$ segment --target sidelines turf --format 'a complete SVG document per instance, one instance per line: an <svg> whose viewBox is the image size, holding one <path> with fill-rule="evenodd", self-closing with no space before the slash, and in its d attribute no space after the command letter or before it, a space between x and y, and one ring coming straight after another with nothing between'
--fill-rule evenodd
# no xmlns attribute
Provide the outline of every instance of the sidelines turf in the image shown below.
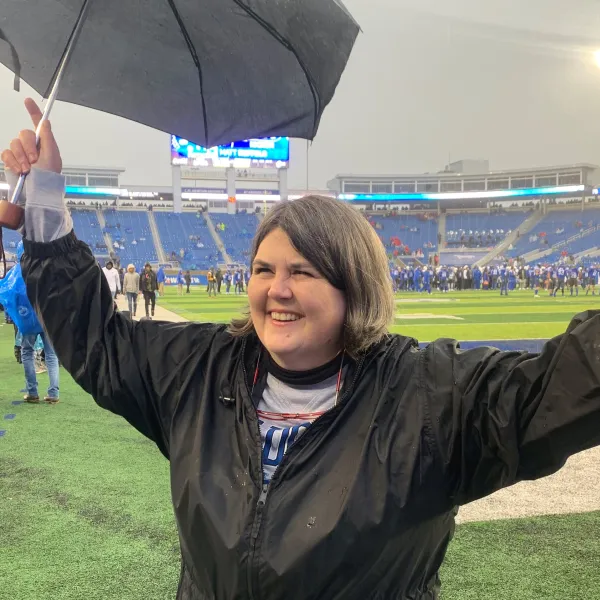
<svg viewBox="0 0 600 600"><path fill-rule="evenodd" d="M178 541L169 496L168 465L154 446L119 418L98 408L63 371L61 383L61 403L55 406L17 404L23 384L23 372L12 356L12 327L0 326L0 432L0 488L0 598L14 600L163 600L175 598L179 567ZM442 574L444 600L564 600L568 598L600 599L600 513L461 525L452 544ZM459 316L466 319L458 325L442 319L425 322L403 319L393 328L423 340L452 335L453 327L481 328L481 340L548 336L563 330L572 314L600 304L600 298L551 299L544 297L534 301L525 292L503 300L488 293L437 295L428 303L398 302L399 312ZM247 298L223 297L210 300L197 288L188 296L178 297L173 289L159 303L191 319L226 321L243 308ZM523 335L524 327L541 313L553 316L534 323L536 335ZM476 316L492 315L495 321L476 321ZM47 375L40 375L40 382L47 385ZM407 294L398 300L415 298Z"/></svg>
<svg viewBox="0 0 600 600"><path fill-rule="evenodd" d="M501 297L497 291L457 292L445 294L436 293L431 296L412 293L397 295L396 320L390 331L414 337L424 343L440 337L451 337L462 341L481 340L547 339L563 332L574 314L590 309L600 309L600 296L585 296L583 292L578 296L550 297L547 292L541 292L539 298L535 299L531 291L514 291L507 297ZM158 301L161 305L191 320L227 322L233 314L239 314L247 304L247 296L224 295L208 298L204 287L191 288L190 294L178 296L175 289L167 288L165 296Z"/></svg>

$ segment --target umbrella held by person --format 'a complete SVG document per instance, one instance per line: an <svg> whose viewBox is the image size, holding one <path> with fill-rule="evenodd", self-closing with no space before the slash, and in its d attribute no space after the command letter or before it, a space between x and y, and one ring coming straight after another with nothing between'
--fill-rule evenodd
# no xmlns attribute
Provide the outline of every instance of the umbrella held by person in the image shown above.
<svg viewBox="0 0 600 600"><path fill-rule="evenodd" d="M29 295L64 366L101 407L120 415L155 443L170 462L172 497L181 542L182 568L177 599L362 600L369 598L428 600L439 598L439 569L454 531L455 508L522 480L539 478L557 471L572 454L600 444L600 311L577 314L564 334L549 341L538 355L483 347L462 351L454 340L439 339L421 350L413 339L387 333L396 312L385 251L376 233L359 212L335 199L312 196L274 206L259 226L252 247L248 314L230 324L133 322L114 310L109 287L88 246L76 238L63 200L64 188L59 151L48 124L43 129L38 153L33 132L22 132L1 155L6 166L15 174L32 169L26 183L24 275ZM35 124L40 114L33 101L26 104Z"/></svg>

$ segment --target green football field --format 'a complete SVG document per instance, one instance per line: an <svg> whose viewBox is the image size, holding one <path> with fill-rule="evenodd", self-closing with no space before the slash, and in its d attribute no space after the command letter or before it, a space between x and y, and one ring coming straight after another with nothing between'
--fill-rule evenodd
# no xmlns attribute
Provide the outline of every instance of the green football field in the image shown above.
<svg viewBox="0 0 600 600"><path fill-rule="evenodd" d="M532 291L524 290L510 293L507 298L494 291L437 293L430 296L416 293L397 295L396 321L390 331L414 337L423 342L431 341L439 337L450 337L465 341L529 339L547 339L563 332L574 314L594 308L600 310L600 296L585 296L585 292L580 292L579 296L550 297L547 292L541 292L536 300ZM226 322L247 306L247 296L224 295L208 298L205 288L196 287L191 289L189 294L178 296L175 289L167 288L165 297L159 299L159 304L191 320Z"/></svg>
<svg viewBox="0 0 600 600"><path fill-rule="evenodd" d="M101 409L62 371L60 403L55 406L19 404L24 380L22 368L13 358L12 326L0 326L0 600L172 600L175 596L179 572L179 549L170 500L168 464L153 445L121 419ZM459 525L442 572L443 600L560 600L580 598L600 600L600 512ZM398 318L394 330L427 341L443 335L466 340L488 340L546 338L563 331L573 313L600 306L600 298L532 298L531 292L516 292L507 298L489 292L440 295L415 304L413 294L398 298ZM159 303L192 319L226 321L243 309L247 299L233 296L208 300L203 290L194 289L189 296L177 297L173 289ZM47 375L38 375L42 386L47 385Z"/></svg>

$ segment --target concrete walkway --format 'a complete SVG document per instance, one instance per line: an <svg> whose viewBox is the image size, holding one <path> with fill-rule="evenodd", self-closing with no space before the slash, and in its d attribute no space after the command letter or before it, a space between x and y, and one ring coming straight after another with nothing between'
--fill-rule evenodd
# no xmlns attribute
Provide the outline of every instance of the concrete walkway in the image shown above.
<svg viewBox="0 0 600 600"><path fill-rule="evenodd" d="M185 322L187 319L173 312L166 309L160 305L161 298L158 298L156 302L154 320L174 322ZM137 314L133 319L138 320L145 315L145 304L143 295L138 295ZM128 302L126 296L120 295L117 298L117 304L120 310L128 311Z"/></svg>

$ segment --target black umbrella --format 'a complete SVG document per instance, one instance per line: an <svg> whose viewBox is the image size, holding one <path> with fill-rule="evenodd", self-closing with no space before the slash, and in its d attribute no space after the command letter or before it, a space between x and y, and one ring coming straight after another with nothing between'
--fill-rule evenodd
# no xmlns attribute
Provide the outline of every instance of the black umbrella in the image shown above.
<svg viewBox="0 0 600 600"><path fill-rule="evenodd" d="M285 136L314 139L323 110L331 100L360 29L340 0L112 0L2 0L0 12L0 61L15 73L15 87L21 78L50 101L46 104L45 119L55 99L86 106L130 119L209 147L252 137ZM0 205L0 223L8 224ZM14 202L22 186L22 178L13 198Z"/></svg>

